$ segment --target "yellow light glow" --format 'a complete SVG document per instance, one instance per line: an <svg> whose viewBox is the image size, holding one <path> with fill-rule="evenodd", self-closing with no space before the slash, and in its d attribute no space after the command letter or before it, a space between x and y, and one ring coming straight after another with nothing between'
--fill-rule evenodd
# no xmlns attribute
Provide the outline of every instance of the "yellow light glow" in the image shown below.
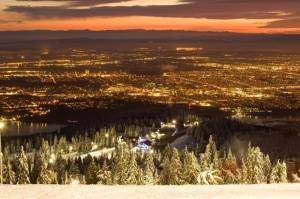
<svg viewBox="0 0 300 199"><path fill-rule="evenodd" d="M72 180L71 183L71 185L78 185L79 183L79 181L77 180Z"/></svg>
<svg viewBox="0 0 300 199"><path fill-rule="evenodd" d="M5 126L4 122L0 122L0 131L2 128L3 130Z"/></svg>

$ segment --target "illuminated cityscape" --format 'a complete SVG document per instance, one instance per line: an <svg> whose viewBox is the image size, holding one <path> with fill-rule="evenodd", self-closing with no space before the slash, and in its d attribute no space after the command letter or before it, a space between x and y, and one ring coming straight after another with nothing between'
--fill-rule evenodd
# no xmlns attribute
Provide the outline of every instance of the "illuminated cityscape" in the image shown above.
<svg viewBox="0 0 300 199"><path fill-rule="evenodd" d="M65 49L58 51L45 50L40 52L24 53L11 53L1 59L0 68L1 83L0 87L1 109L13 118L21 118L25 116L17 113L23 111L29 116L39 116L48 114L50 110L49 106L60 105L77 109L94 108L103 108L113 105L107 102L116 99L131 100L167 104L185 104L189 106L210 107L217 107L224 111L239 115L251 115L251 113L272 111L274 109L300 109L300 55L294 54L240 53L229 54L223 53L207 53L201 48L189 48L177 47L173 49L162 49L158 50L146 48L130 49L120 52L77 49Z"/></svg>
<svg viewBox="0 0 300 199"><path fill-rule="evenodd" d="M237 0L0 0L0 199L27 199L31 198L80 199L109 198L151 199L166 198L178 199L197 198L279 198L299 198L300 192L300 1L290 0L259 0L253 1Z"/></svg>

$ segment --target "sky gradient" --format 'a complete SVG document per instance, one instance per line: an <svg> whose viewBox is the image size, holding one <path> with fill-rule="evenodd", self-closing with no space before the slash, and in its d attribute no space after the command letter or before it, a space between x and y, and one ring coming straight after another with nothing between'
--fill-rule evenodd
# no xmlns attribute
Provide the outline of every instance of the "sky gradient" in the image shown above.
<svg viewBox="0 0 300 199"><path fill-rule="evenodd" d="M296 0L0 0L0 30L79 30L83 29L96 30L152 29L167 30L219 31L276 33L278 32L291 33L300 33L300 1Z"/></svg>

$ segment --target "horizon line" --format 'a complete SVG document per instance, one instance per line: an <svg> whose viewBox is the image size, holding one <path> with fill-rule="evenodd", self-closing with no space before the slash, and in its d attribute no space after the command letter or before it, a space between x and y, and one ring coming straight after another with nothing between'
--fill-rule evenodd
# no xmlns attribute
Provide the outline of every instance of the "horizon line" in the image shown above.
<svg viewBox="0 0 300 199"><path fill-rule="evenodd" d="M41 29L35 29L29 30L26 29L22 30L0 30L0 33L11 32L60 32L77 32L81 31L92 32L131 32L135 31L154 32L176 32L195 33L221 33L234 34L253 35L300 35L300 32L252 32L224 31L210 31L190 30L184 30L164 29L116 29L99 30L85 29L70 29L66 30L62 29L61 30Z"/></svg>

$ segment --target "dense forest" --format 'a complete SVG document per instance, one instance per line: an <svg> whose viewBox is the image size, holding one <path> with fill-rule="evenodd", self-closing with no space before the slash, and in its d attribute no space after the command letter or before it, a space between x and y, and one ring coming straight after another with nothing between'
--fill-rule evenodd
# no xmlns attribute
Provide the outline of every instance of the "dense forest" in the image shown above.
<svg viewBox="0 0 300 199"><path fill-rule="evenodd" d="M98 126L85 125L85 126L71 125L57 132L18 137L5 137L3 141L3 182L7 184L103 184L107 185L118 184L122 185L131 184L143 185L148 184L175 185L190 184L246 184L269 183L300 182L300 173L288 171L285 157L290 157L287 151L283 149L277 154L267 155L267 149L254 139L256 134L243 146L239 143L238 149L230 140L236 137L236 131L247 137L253 132L259 132L261 136L270 134L272 129L259 127L242 123L238 121L224 117L205 117L189 113L181 112L180 114L151 117L134 118ZM173 142L186 136L190 140L184 144L184 148L176 147ZM146 148L137 148L140 137L150 142Z"/></svg>
<svg viewBox="0 0 300 199"><path fill-rule="evenodd" d="M4 175L4 183L9 184L80 184L99 184L110 185L115 184L124 185L135 184L139 185L152 184L171 185L194 184L247 184L270 183L283 183L287 182L287 174L286 163L279 161L271 162L269 156L262 153L258 147L253 147L249 144L248 152L246 157L238 160L229 148L226 154L221 155L211 135L203 153L197 154L193 151L186 149L180 152L176 148L166 147L162 153L158 151L134 151L124 142L118 144L115 151L111 157L103 156L95 158L90 155L83 157L66 157L60 152L55 155L49 154L49 150L46 145L32 155L25 153L22 146L20 152L13 158L5 158ZM299 177L295 174L294 181L299 181Z"/></svg>

